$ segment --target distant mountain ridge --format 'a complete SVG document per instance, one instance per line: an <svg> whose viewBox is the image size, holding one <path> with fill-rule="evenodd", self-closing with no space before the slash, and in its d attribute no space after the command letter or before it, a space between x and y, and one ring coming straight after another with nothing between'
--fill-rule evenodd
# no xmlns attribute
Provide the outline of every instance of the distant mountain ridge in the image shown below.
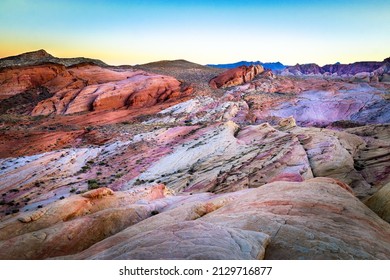
<svg viewBox="0 0 390 280"><path fill-rule="evenodd" d="M282 70L286 68L286 66L279 62L272 62L264 63L260 61L239 61L239 62L227 64L207 64L206 66L218 68L229 69L235 68L241 66L261 65L262 66L266 69L272 70L274 71L278 70Z"/></svg>
<svg viewBox="0 0 390 280"><path fill-rule="evenodd" d="M58 58L53 56L45 51L46 50L41 49L36 51L28 52L18 55L7 57L0 59L0 68L10 67L25 66L37 65L47 63L52 63L59 64L63 65L67 67L78 64L83 63L90 63L95 64L102 67L109 66L100 60L96 59L86 58L82 57L72 58Z"/></svg>
<svg viewBox="0 0 390 280"><path fill-rule="evenodd" d="M284 65L280 62L272 62L264 63L260 61L241 61L233 63L223 64L213 64L201 65L183 60L163 61L154 62L136 66L136 68L150 70L154 69L159 70L167 68L180 72L180 69L189 67L199 69L206 70L210 72L216 71L215 68L222 69L231 69L243 66L260 65L267 70L271 70L275 73L285 76L324 76L347 77L353 77L360 81L372 82L390 82L390 56L382 61L364 61L347 64L342 64L338 62L334 64L327 64L323 66L314 63L302 64L297 64L293 66L288 66ZM56 58L42 49L41 50L33 51L13 56L6 57L0 59L0 69L10 67L32 66L50 63L58 64L67 67L82 64L94 64L103 67L109 66L101 60L81 57L73 58Z"/></svg>
<svg viewBox="0 0 390 280"><path fill-rule="evenodd" d="M390 81L390 57L380 62L372 61L368 61L356 62L348 64L334 63L336 64L329 64L322 66L322 67L314 63L304 64L297 64L293 66L289 66L282 70L277 72L282 75L288 75L299 76L306 75L329 76L334 76L347 77L356 76L360 79L368 81L383 81L387 82Z"/></svg>

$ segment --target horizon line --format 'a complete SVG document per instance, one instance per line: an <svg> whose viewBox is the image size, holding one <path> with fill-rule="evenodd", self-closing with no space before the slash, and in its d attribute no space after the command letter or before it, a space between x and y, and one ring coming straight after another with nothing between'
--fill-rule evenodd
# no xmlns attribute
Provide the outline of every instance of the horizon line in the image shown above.
<svg viewBox="0 0 390 280"><path fill-rule="evenodd" d="M390 55L386 57L381 60L357 60L352 62L346 63L337 61L333 63L320 64L315 62L309 62L303 63L297 62L294 64L285 64L280 61L267 61L263 62L262 60L240 60L232 62L222 63L210 63L204 64L200 63L187 59L183 58L171 59L163 59L150 61L142 63L133 63L135 64L127 63L108 63L104 60L100 58L96 57L89 57L81 55L73 56L58 56L52 52L42 48L37 50L26 51L18 54L8 55L4 57L0 57L0 61L1 60L26 54L31 53L35 53L41 51L43 51L55 58L63 59L82 58L97 60L101 61L109 66L137 66L147 64L160 62L167 61L177 61L181 60L200 65L204 66L217 65L223 65L234 64L242 62L248 62L248 63L252 62L256 63L256 62L264 64L273 63L280 63L284 66L291 66L300 65L315 64L321 67L326 65L341 64L345 64L345 65L362 62L383 62L390 57Z"/></svg>

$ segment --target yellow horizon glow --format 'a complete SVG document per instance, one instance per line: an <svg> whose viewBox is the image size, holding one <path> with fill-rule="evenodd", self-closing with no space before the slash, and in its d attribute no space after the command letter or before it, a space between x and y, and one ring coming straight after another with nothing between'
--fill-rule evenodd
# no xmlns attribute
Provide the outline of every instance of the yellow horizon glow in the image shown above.
<svg viewBox="0 0 390 280"><path fill-rule="evenodd" d="M368 4L363 0L314 1L305 0L297 2L292 0L258 1L245 1L241 4L231 1L217 0L212 3L208 1L192 1L188 2L151 0L149 3L121 1L66 1L60 0L53 2L38 0L33 2L19 0L13 1L7 0L0 3L0 32L1 36L0 57L6 57L40 49L44 49L55 57L87 57L100 60L112 65L131 65L163 60L183 59L200 64L214 64L231 63L243 60L250 61L274 62L279 61L286 65L313 63L320 65L335 63L352 63L358 61L381 61L390 56L390 35L390 1L374 0Z"/></svg>
<svg viewBox="0 0 390 280"><path fill-rule="evenodd" d="M0 58L17 55L23 53L43 49L55 57L63 58L84 57L101 60L110 65L132 65L148 63L163 60L170 60L183 59L203 65L208 64L217 64L232 63L243 60L250 61L275 62L278 61L286 65L290 65L311 63L315 63L321 66L338 62L345 64L361 61L382 61L390 56L390 53L373 50L365 50L346 52L337 57L330 53L318 55L314 52L306 51L301 54L297 51L288 53L293 57L282 53L280 56L276 51L266 47L259 51L259 54L246 52L243 56L235 55L230 58L224 54L218 53L216 49L211 49L207 55L196 55L195 51L193 55L186 55L178 50L174 53L158 53L152 54L145 52L136 52L129 49L129 51L115 49L112 51L109 50L91 49L87 47L81 48L73 48L70 46L66 48L50 44L38 43L28 44L24 43L20 44L12 44L7 42L0 47ZM302 56L297 62L293 59L297 56ZM206 58L210 56L214 58L211 61ZM263 57L271 57L266 61Z"/></svg>

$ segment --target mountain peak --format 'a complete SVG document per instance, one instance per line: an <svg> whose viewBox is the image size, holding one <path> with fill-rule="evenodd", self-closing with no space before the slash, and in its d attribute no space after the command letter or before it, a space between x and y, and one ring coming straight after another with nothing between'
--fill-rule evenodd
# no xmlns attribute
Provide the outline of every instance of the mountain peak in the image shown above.
<svg viewBox="0 0 390 280"><path fill-rule="evenodd" d="M43 49L42 49L34 51L28 52L26 52L18 55L6 57L0 59L0 68L10 66L19 66L31 64L33 62L43 61L47 61L53 59L54 57L48 53Z"/></svg>
<svg viewBox="0 0 390 280"><path fill-rule="evenodd" d="M83 63L90 63L98 65L103 67L107 65L99 60L81 57L73 58L58 58L53 56L47 52L43 49L39 49L39 50L27 52L18 55L6 57L4 58L0 58L0 68L9 67L17 67L24 66L41 64L46 63L54 63L63 65L67 67Z"/></svg>
<svg viewBox="0 0 390 280"><path fill-rule="evenodd" d="M29 52L23 53L17 56L18 57L20 57L22 59L37 59L48 58L52 58L53 56L51 55L43 49L38 50Z"/></svg>
<svg viewBox="0 0 390 280"><path fill-rule="evenodd" d="M29 52L24 54L31 54L42 57L49 57L53 56L51 55L43 49L40 49L40 50Z"/></svg>

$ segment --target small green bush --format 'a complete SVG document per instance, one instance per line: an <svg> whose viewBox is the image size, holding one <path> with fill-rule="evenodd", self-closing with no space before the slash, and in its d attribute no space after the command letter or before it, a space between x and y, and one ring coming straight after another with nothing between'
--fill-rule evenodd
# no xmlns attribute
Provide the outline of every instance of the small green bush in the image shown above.
<svg viewBox="0 0 390 280"><path fill-rule="evenodd" d="M93 179L87 181L88 185L88 189L91 190L99 188L99 184L97 180Z"/></svg>

